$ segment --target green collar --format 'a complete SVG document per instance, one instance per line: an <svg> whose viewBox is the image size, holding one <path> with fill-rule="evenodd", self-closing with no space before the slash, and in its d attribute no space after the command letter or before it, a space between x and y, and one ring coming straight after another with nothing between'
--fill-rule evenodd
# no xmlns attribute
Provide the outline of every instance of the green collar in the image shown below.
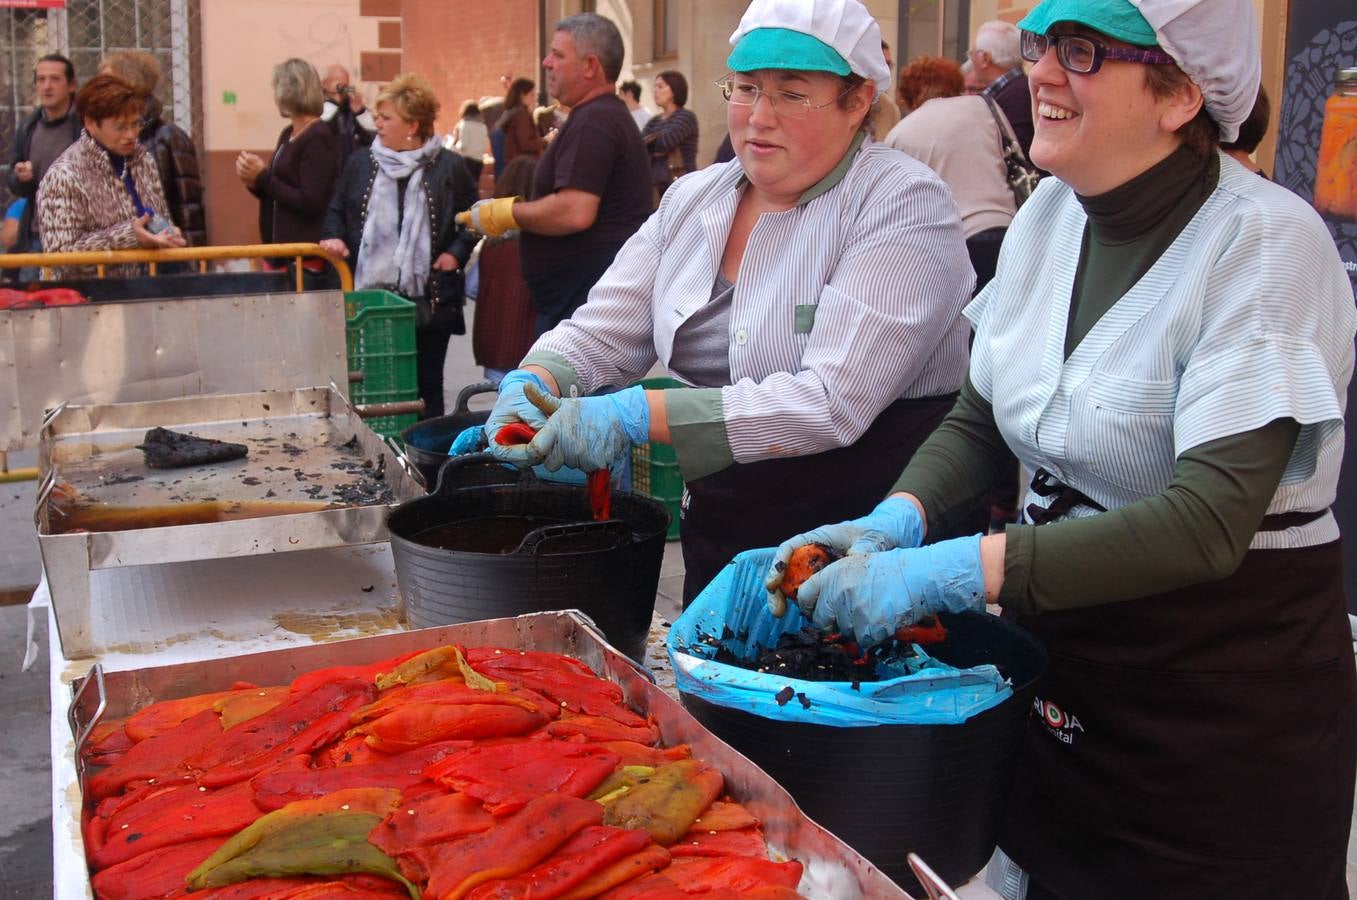
<svg viewBox="0 0 1357 900"><path fill-rule="evenodd" d="M798 199L796 205L803 206L832 189L844 178L852 164L854 158L865 139L866 132L859 130L853 139L843 157L835 167L824 177L805 191ZM742 186L748 182L747 176L742 173L737 186Z"/></svg>

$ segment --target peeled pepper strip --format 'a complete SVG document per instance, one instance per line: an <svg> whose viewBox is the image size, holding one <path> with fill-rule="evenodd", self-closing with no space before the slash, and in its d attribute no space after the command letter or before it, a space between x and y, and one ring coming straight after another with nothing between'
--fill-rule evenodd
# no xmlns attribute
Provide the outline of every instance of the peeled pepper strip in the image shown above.
<svg viewBox="0 0 1357 900"><path fill-rule="evenodd" d="M505 705L477 704L450 705L421 703L411 703L398 708L378 719L357 726L353 732L367 735L367 743L382 752L394 753L412 749L431 742L455 739L469 740L529 734L549 721L545 713Z"/></svg>
<svg viewBox="0 0 1357 900"><path fill-rule="evenodd" d="M270 771L256 776L249 782L255 802L264 811L277 809L295 801L323 796L339 790L361 787L381 787L403 789L423 780L423 772L430 764L466 748L468 741L451 741L425 745L412 751L386 756L379 761L364 764Z"/></svg>
<svg viewBox="0 0 1357 900"><path fill-rule="evenodd" d="M618 765L619 757L611 751L595 746L553 741L526 741L494 747L476 747L448 757L426 769L425 776L447 787L461 791L481 801L494 815L503 815L523 807L536 797L548 793L561 793L582 798L599 785Z"/></svg>
<svg viewBox="0 0 1357 900"><path fill-rule="evenodd" d="M178 725L188 718L205 710L212 709L216 703L235 694L235 690L201 694L156 702L145 707L130 716L124 726L126 733L135 741L142 741Z"/></svg>
<svg viewBox="0 0 1357 900"><path fill-rule="evenodd" d="M632 787L642 779L653 775L656 767L646 766L620 766L589 794L587 798L604 804Z"/></svg>
<svg viewBox="0 0 1357 900"><path fill-rule="evenodd" d="M188 884L193 888L220 886L263 876L306 874L330 875L360 872L380 875L404 883L410 895L418 900L420 890L414 885L405 881L395 861L367 841L367 835L381 819L381 815L369 812L338 811L319 816L303 818L284 830L269 835L245 851L211 866L204 864L189 875Z"/></svg>
<svg viewBox="0 0 1357 900"><path fill-rule="evenodd" d="M717 800L696 820L689 830L689 834L700 832L714 832L730 831L756 827L762 823L742 805L730 800Z"/></svg>
<svg viewBox="0 0 1357 900"><path fill-rule="evenodd" d="M223 844L226 839L218 837L174 845L149 852L123 863L100 871L92 877L91 883L96 900L155 900L183 894L187 874Z"/></svg>
<svg viewBox="0 0 1357 900"><path fill-rule="evenodd" d="M466 657L472 667L493 679L538 692L572 712L610 718L624 725L639 727L647 724L645 719L626 707L621 689L617 684L598 677L581 662L563 655L538 651L518 651L493 648L469 648Z"/></svg>
<svg viewBox="0 0 1357 900"><path fill-rule="evenodd" d="M476 799L460 793L439 794L415 801L404 801L370 832L368 841L391 856L400 856L416 849L487 830L495 824L495 820Z"/></svg>
<svg viewBox="0 0 1357 900"><path fill-rule="evenodd" d="M217 887L256 876L306 874L337 874L345 872L369 872L402 881L394 861L367 843L367 835L400 801L400 791L384 788L361 788L338 791L318 799L300 801L266 814L236 834L189 875L189 888Z"/></svg>
<svg viewBox="0 0 1357 900"><path fill-rule="evenodd" d="M535 799L520 811L502 820L488 831L439 845L432 850L428 865L430 877L426 896L434 900L458 900L486 881L514 876L536 865L584 827L600 824L602 809L598 804L561 794L545 794Z"/></svg>
<svg viewBox="0 0 1357 900"><path fill-rule="evenodd" d="M646 830L660 846L667 846L680 839L693 823L721 794L724 784L720 771L696 760L682 760L659 767L652 776L641 780L629 790L606 805L605 824Z"/></svg>
<svg viewBox="0 0 1357 900"><path fill-rule="evenodd" d="M715 832L690 831L668 848L674 857L715 857L746 856L768 858L768 849L761 830L755 827L746 829Z"/></svg>
<svg viewBox="0 0 1357 900"><path fill-rule="evenodd" d="M432 677L436 678L461 677L457 664L459 652L455 646L447 645L418 653L402 662L387 672L378 673L374 680L378 689L383 691Z"/></svg>
<svg viewBox="0 0 1357 900"><path fill-rule="evenodd" d="M207 837L233 835L262 816L265 811L256 804L251 786L244 782L218 790L212 790L190 783L127 807L109 820L106 843L96 851L87 853L91 868L104 868L161 847ZM290 758L288 768L298 768L306 765L306 756Z"/></svg>
<svg viewBox="0 0 1357 900"><path fill-rule="evenodd" d="M591 825L576 834L539 865L515 877L484 883L470 892L467 900L554 900L592 875L620 860L636 853L651 843L648 836L641 832Z"/></svg>
<svg viewBox="0 0 1357 900"><path fill-rule="evenodd" d="M280 705L288 699L291 690L286 686L272 686L234 692L218 701L212 706L220 715L223 729L227 729L263 714Z"/></svg>
<svg viewBox="0 0 1357 900"><path fill-rule="evenodd" d="M376 701L356 711L351 720L356 724L378 718L409 703L468 704L472 703L514 706L552 716L559 714L559 710L545 697L523 689L504 686L503 690L485 691L468 687L459 680L453 681L436 681L402 687L389 691Z"/></svg>
<svg viewBox="0 0 1357 900"><path fill-rule="evenodd" d="M367 875L350 875L337 879L320 876L301 876L253 879L224 887L189 894L193 900L337 900L373 900L377 898L408 897L408 891L401 885L388 879Z"/></svg>
<svg viewBox="0 0 1357 900"><path fill-rule="evenodd" d="M189 768L202 773L199 779L205 786L221 786L250 778L277 760L289 755L313 752L343 734L353 711L373 700L376 694L375 687L367 681L351 678L323 684L310 691L292 693L287 702L269 712L242 723L227 731L211 746L202 749L185 760Z"/></svg>
<svg viewBox="0 0 1357 900"><path fill-rule="evenodd" d="M81 755L88 766L108 766L120 760L136 742L123 730L124 720L112 720L107 722L101 721L95 728L81 750Z"/></svg>
<svg viewBox="0 0 1357 900"><path fill-rule="evenodd" d="M643 744L653 744L659 741L660 736L658 728L652 723L646 722L636 726L627 726L607 717L583 715L572 715L551 723L545 728L546 732L554 736L580 735L589 741L627 740Z"/></svg>
<svg viewBox="0 0 1357 900"><path fill-rule="evenodd" d="M648 746L631 741L600 741L595 743L620 754L622 766L645 766L656 767L682 759L691 758L691 748L686 744L680 744L669 747L657 748Z"/></svg>
<svg viewBox="0 0 1357 900"><path fill-rule="evenodd" d="M369 664L338 666L315 670L302 674L291 683L290 687L293 693L305 692L330 682L357 678L373 683L380 674L392 671L405 661L419 655L422 651L415 650Z"/></svg>
<svg viewBox="0 0 1357 900"><path fill-rule="evenodd" d="M717 897L743 897L751 891L755 896L776 897L792 889L792 897L796 896L794 889L801 879L802 865L796 861L781 863L750 857L724 857L707 859L692 858L675 860L666 868L652 875L624 885L603 895L603 900L648 900L699 894L706 900Z"/></svg>
<svg viewBox="0 0 1357 900"><path fill-rule="evenodd" d="M668 865L671 857L668 851L652 842L639 852L610 865L589 877L561 896L558 900L584 900L599 896L612 889L660 870Z"/></svg>
<svg viewBox="0 0 1357 900"><path fill-rule="evenodd" d="M209 709L196 714L177 726L135 745L115 764L93 776L88 783L88 792L94 799L102 799L118 792L130 782L176 775L188 757L205 749L216 746L221 742L223 734L216 713Z"/></svg>

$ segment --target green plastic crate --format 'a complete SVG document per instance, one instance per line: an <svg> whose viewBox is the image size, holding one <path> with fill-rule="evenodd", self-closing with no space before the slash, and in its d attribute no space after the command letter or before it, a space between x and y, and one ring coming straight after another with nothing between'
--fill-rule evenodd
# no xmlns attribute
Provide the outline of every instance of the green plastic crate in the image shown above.
<svg viewBox="0 0 1357 900"><path fill-rule="evenodd" d="M393 293L382 290L363 290L345 293L347 323L346 336L348 367L350 371L363 371L365 380L350 385L351 400L356 404L418 400L417 361L415 336L416 304ZM365 420L368 426L383 436L396 436L418 420L416 415L378 417Z"/></svg>
<svg viewBox="0 0 1357 900"><path fill-rule="evenodd" d="M680 510L684 487L673 446L653 441L632 447L632 487L634 492L661 502L671 514L671 520L666 539L675 540L680 536ZM662 377L642 380L639 385L645 389L656 390L682 387L682 383L670 378Z"/></svg>

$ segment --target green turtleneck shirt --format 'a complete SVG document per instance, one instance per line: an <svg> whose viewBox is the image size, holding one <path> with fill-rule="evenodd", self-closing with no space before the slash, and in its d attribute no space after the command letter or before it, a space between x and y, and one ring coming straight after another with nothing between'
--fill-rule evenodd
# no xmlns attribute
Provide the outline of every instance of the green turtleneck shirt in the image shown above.
<svg viewBox="0 0 1357 900"><path fill-rule="evenodd" d="M1225 577L1237 567L1275 494L1300 430L1292 419L1278 419L1259 429L1215 440L1188 450L1176 460L1172 482L1161 494L1091 517L1067 519L1042 526L1008 525L1000 604L1026 613L1083 607L1141 597ZM1088 216L1070 307L1065 347L1067 357L1099 319L1142 277L1188 223L1218 184L1219 159L1214 153L1204 160L1183 147L1145 172L1107 194L1078 198ZM1010 471L1008 450L995 423L992 407L967 379L955 408L916 454L894 488L917 496L925 507L930 532L943 531L978 502Z"/></svg>

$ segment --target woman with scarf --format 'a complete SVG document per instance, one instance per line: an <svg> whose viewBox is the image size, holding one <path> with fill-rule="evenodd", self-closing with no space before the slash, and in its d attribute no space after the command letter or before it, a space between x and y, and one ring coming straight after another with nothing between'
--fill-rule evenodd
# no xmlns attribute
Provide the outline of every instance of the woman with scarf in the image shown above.
<svg viewBox="0 0 1357 900"><path fill-rule="evenodd" d="M417 303L418 392L425 403L424 417L443 415L443 361L451 334L465 334L463 269L477 241L453 220L477 199L477 189L460 155L444 148L432 129L440 105L429 82L416 74L400 74L378 94L376 106L377 137L367 153L354 153L347 163L326 218L320 245L340 258L352 257L356 289L387 289Z"/></svg>

